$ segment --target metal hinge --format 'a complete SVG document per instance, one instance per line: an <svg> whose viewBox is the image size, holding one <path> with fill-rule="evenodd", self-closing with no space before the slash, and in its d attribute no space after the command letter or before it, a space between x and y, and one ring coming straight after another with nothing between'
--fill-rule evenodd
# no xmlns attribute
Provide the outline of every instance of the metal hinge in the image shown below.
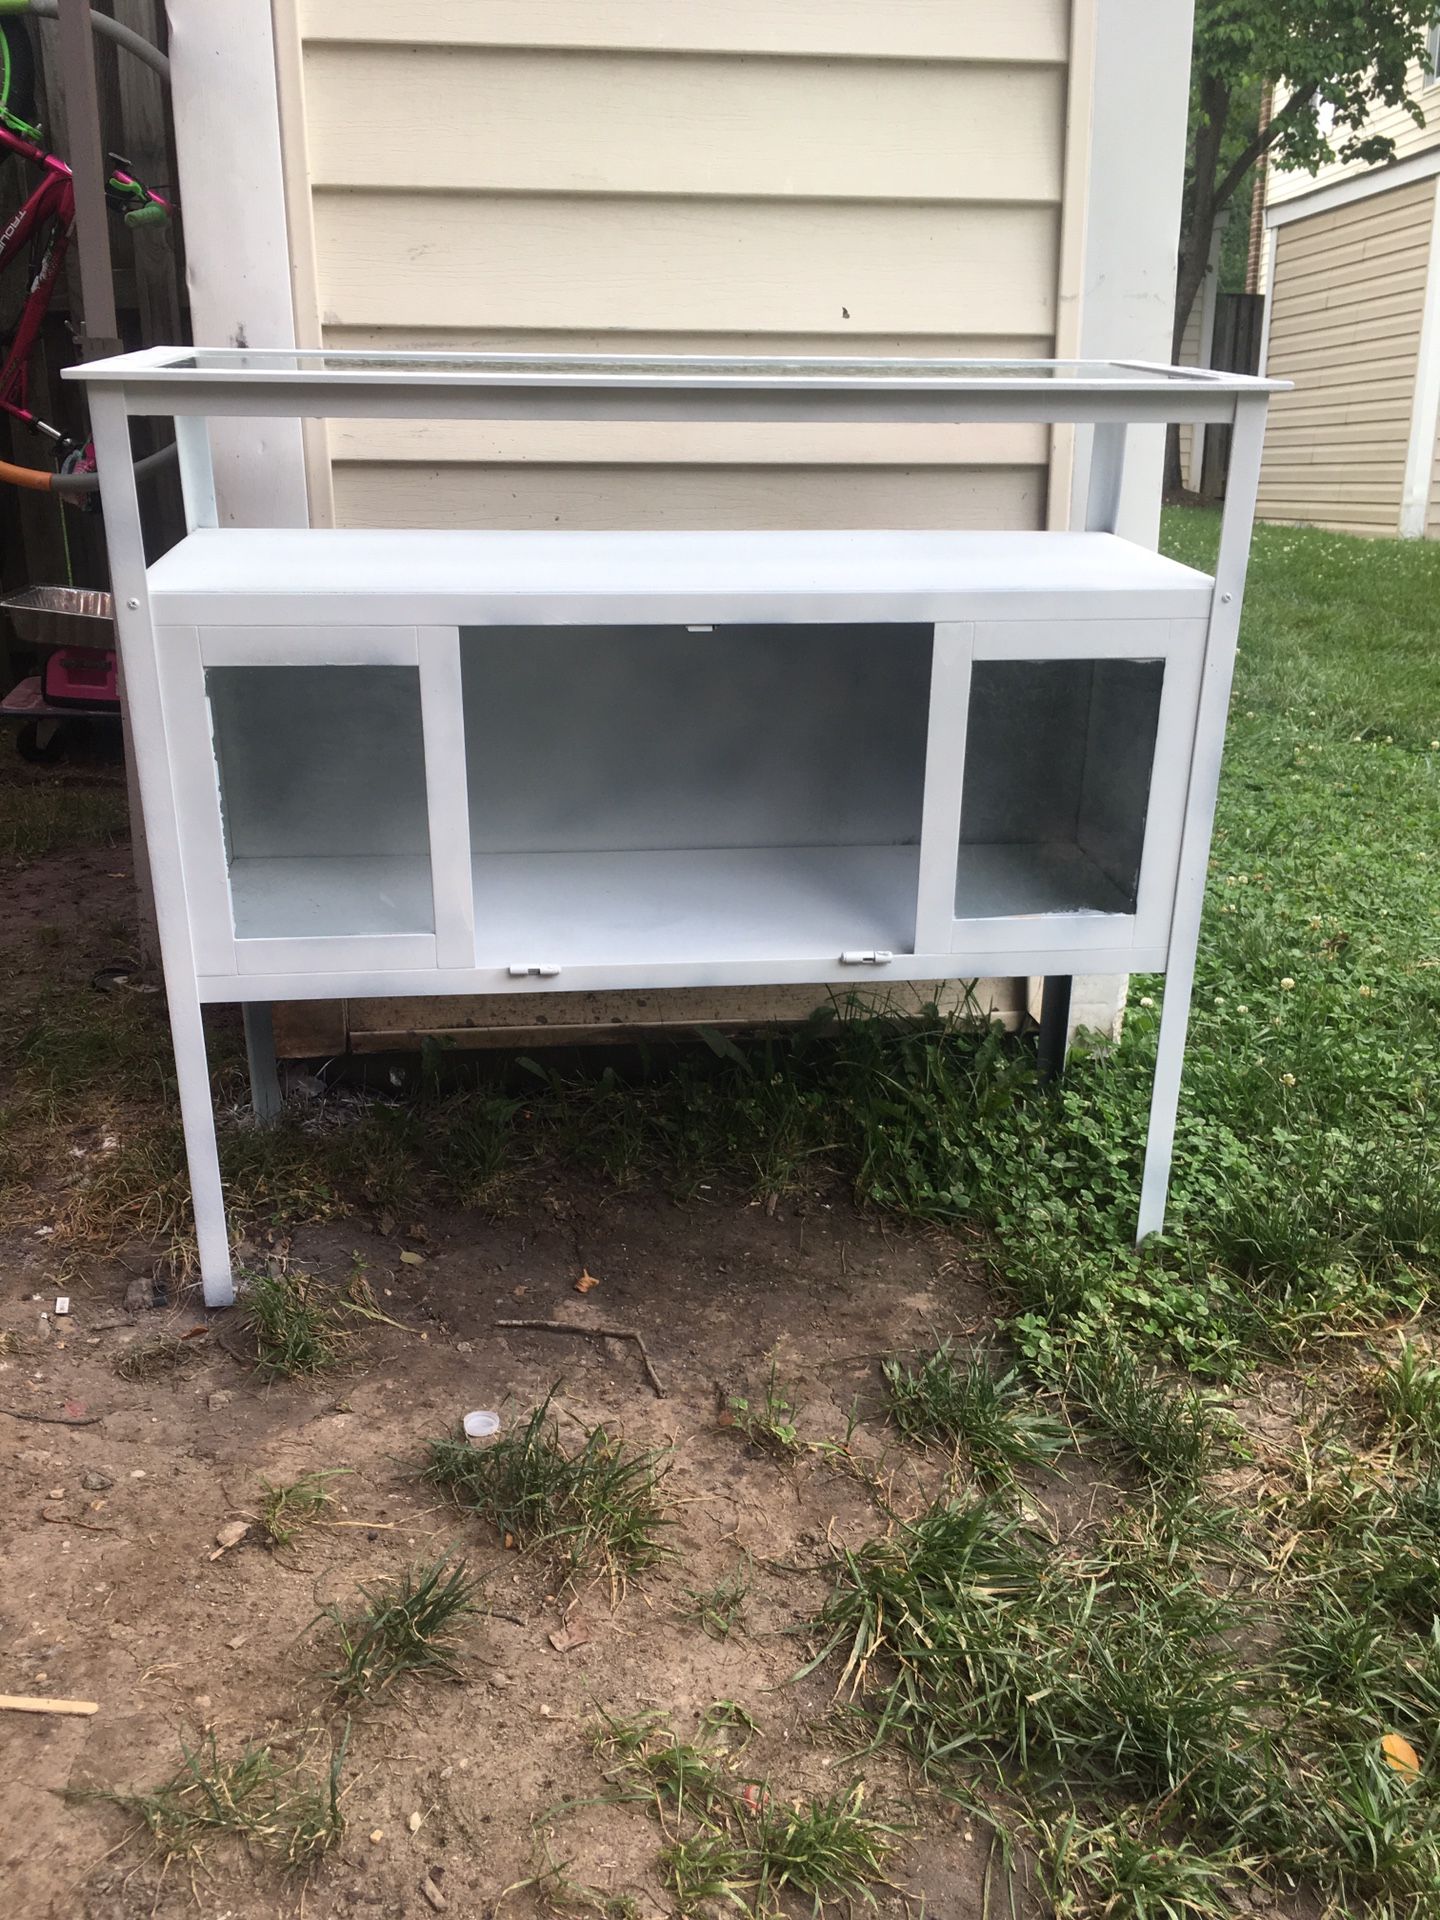
<svg viewBox="0 0 1440 1920"><path fill-rule="evenodd" d="M894 958L893 952L886 950L846 950L839 955L842 965L886 965L892 962Z"/></svg>
<svg viewBox="0 0 1440 1920"><path fill-rule="evenodd" d="M548 978L558 976L562 969L557 965L522 965L509 965L508 972L511 977L519 978L534 975Z"/></svg>

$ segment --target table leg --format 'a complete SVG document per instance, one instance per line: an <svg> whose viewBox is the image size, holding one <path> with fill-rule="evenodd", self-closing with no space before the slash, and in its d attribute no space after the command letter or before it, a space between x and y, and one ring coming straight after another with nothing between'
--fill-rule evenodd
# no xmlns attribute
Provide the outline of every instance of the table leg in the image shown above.
<svg viewBox="0 0 1440 1920"><path fill-rule="evenodd" d="M183 977L169 981L169 1009L179 1095L205 1304L208 1308L233 1305L234 1289L202 1013L198 998Z"/></svg>
<svg viewBox="0 0 1440 1920"><path fill-rule="evenodd" d="M243 1006L243 1019L252 1108L256 1122L268 1125L278 1118L283 1104L275 1049L271 1005L263 1002L246 1002Z"/></svg>
<svg viewBox="0 0 1440 1920"><path fill-rule="evenodd" d="M1052 1083L1063 1074L1067 1052L1073 980L1071 976L1046 976L1043 982L1037 1052L1038 1075L1042 1084Z"/></svg>

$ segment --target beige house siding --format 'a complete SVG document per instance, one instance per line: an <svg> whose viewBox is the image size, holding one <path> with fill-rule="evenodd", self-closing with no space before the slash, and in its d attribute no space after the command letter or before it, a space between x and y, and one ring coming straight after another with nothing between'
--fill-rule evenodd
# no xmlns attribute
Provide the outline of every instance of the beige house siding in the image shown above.
<svg viewBox="0 0 1440 1920"><path fill-rule="evenodd" d="M1362 533L1394 535L1399 525L1427 272L1435 183L1428 178L1278 227L1267 371L1295 382L1295 390L1273 400L1261 479L1259 513L1265 519L1309 523Z"/></svg>
<svg viewBox="0 0 1440 1920"><path fill-rule="evenodd" d="M1411 67L1410 88L1424 115L1424 124L1419 126L1404 108L1380 107L1368 120L1365 132L1389 136L1395 143L1394 163L1440 145L1440 83L1432 82L1419 67ZM1338 159L1321 167L1317 173L1271 168L1267 184L1267 202L1273 206L1292 200L1320 187L1360 175L1371 169L1358 162L1341 163ZM1277 114L1285 101L1279 94L1274 105Z"/></svg>
<svg viewBox="0 0 1440 1920"><path fill-rule="evenodd" d="M315 282L300 288L300 328L313 345L554 350L1042 355L1054 350L1066 154L1069 0L890 0L685 0L412 0L277 0L292 225ZM1035 427L873 429L736 426L387 425L335 422L325 447L338 523L539 525L1042 525L1046 512L1048 438ZM376 139L378 118L410 137Z"/></svg>

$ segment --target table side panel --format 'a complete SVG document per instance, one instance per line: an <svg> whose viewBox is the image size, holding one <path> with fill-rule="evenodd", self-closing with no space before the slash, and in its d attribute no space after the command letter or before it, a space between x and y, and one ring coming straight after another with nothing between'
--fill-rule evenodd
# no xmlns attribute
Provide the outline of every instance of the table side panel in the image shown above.
<svg viewBox="0 0 1440 1920"><path fill-rule="evenodd" d="M196 627L169 625L155 628L158 675L164 716L165 743L137 740L140 753L165 751L170 761L186 902L197 971L204 974L235 974L236 968L233 907L228 880L217 766L200 636Z"/></svg>

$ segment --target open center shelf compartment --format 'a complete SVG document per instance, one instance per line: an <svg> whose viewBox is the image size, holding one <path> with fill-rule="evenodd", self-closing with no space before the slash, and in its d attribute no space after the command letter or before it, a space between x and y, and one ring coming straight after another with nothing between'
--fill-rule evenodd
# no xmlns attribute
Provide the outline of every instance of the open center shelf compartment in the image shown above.
<svg viewBox="0 0 1440 1920"><path fill-rule="evenodd" d="M688 628L680 627L462 628L460 639L478 965L562 965L831 957L854 947L913 952L932 630L916 623Z"/></svg>

